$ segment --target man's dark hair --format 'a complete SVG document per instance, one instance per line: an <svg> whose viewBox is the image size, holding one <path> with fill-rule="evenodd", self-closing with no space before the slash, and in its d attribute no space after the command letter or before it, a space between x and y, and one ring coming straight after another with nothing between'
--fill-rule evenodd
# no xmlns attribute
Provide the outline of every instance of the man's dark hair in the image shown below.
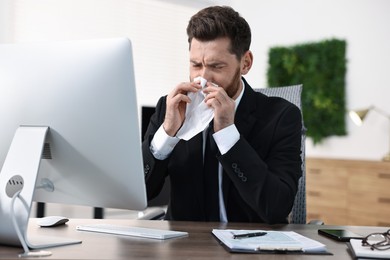
<svg viewBox="0 0 390 260"><path fill-rule="evenodd" d="M250 47L251 39L251 31L249 25L244 18L239 15L240 14L230 7L226 6L214 6L203 9L196 14L192 16L187 27L187 32L189 45L191 48L191 40L194 38L200 41L209 41L225 37L229 38L231 41L231 47L230 52L236 55L237 59L240 59Z"/></svg>

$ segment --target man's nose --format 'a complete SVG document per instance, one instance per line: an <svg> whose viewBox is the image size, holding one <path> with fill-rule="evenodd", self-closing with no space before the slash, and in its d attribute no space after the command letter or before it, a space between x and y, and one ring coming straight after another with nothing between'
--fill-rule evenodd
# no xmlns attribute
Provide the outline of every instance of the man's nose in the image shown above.
<svg viewBox="0 0 390 260"><path fill-rule="evenodd" d="M200 76L202 77L208 81L209 81L211 77L211 73L210 70L205 67L204 67L201 72L201 75Z"/></svg>

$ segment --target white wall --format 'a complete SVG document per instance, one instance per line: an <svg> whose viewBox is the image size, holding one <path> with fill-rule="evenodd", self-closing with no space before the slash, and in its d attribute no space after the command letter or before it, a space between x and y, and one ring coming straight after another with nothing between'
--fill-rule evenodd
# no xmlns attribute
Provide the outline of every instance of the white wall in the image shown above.
<svg viewBox="0 0 390 260"><path fill-rule="evenodd" d="M0 0L0 43L4 43L8 40L10 40L10 33L11 27L9 21L10 21L12 17L11 16L12 11L10 5L10 1L13 1L11 0Z"/></svg>
<svg viewBox="0 0 390 260"><path fill-rule="evenodd" d="M253 87L262 87L266 85L267 54L269 47L277 45L288 45L325 39L335 37L347 40L348 47L347 54L348 61L347 84L347 108L358 108L374 104L390 113L390 105L387 101L390 95L390 80L388 76L390 57L390 1L385 0L236 0L75 0L0 0L0 43L15 42L100 38L126 36L133 40L134 58L138 99L140 105L154 105L159 97L166 93L178 83L188 79L188 48L185 29L190 16L203 7L216 4L231 5L245 17L251 25L253 36L252 47L255 57L255 64L247 78ZM330 137L320 145L314 146L308 139L307 148L307 156L367 159L378 160L389 148L389 125L385 118L373 112L368 117L366 124L359 128L355 126L346 118L349 135L345 137Z"/></svg>
<svg viewBox="0 0 390 260"><path fill-rule="evenodd" d="M158 98L180 81L187 80L187 57L188 49L185 30L186 23L191 15L197 10L217 1L205 0L201 1L159 0L38 0L32 1L26 0L14 0L10 6L14 10L12 22L12 42L59 40L86 39L129 36L133 44L136 81L137 85L137 94L141 105L155 105Z"/></svg>

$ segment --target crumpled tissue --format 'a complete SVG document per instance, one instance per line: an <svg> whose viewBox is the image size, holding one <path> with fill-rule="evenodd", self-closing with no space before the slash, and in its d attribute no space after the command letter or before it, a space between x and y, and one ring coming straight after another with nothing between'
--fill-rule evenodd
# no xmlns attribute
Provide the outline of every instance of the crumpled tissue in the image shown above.
<svg viewBox="0 0 390 260"><path fill-rule="evenodd" d="M204 101L205 95L202 90L197 92L192 92L188 93L188 97L191 99L191 103L187 103L186 109L185 120L182 126L177 133L176 137L187 141L196 135L201 132L207 127L214 117L214 109L208 106ZM207 82L207 80L201 77L198 77L193 80L196 81L200 81L200 85L204 88Z"/></svg>

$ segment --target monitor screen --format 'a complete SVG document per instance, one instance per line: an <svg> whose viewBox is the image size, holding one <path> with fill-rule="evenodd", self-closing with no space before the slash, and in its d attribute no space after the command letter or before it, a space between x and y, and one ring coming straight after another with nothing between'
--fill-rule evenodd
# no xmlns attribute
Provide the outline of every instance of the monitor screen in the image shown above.
<svg viewBox="0 0 390 260"><path fill-rule="evenodd" d="M46 135L44 149L45 154L41 160L33 194L33 201L81 205L94 207L142 210L147 206L141 147L141 140L135 84L131 43L129 39L106 39L78 41L20 44L0 44L0 166L3 165L16 131L21 126L47 126L48 130ZM7 209L0 206L0 216L5 216ZM4 187L0 187L0 201L4 199ZM22 165L24 159L18 159ZM5 176L1 172L0 179Z"/></svg>

